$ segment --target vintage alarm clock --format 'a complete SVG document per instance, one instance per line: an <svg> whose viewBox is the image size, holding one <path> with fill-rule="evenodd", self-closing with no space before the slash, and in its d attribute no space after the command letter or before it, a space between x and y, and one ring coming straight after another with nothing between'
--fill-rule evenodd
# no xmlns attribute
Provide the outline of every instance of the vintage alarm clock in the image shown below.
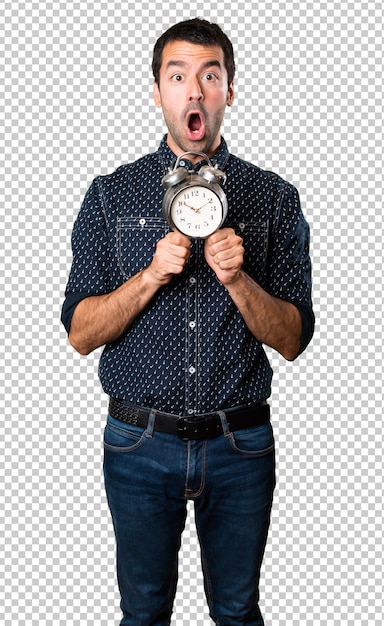
<svg viewBox="0 0 384 626"><path fill-rule="evenodd" d="M226 196L221 186L226 180L226 174L213 166L209 159L204 153L196 152L186 152L178 157L174 168L169 168L169 172L162 178L162 184L167 190L163 200L162 208L164 217L173 230L177 230L191 238L206 238L221 227L226 217L228 209ZM185 167L179 167L180 160L188 154L201 155L209 164L202 166L197 173L188 171Z"/></svg>

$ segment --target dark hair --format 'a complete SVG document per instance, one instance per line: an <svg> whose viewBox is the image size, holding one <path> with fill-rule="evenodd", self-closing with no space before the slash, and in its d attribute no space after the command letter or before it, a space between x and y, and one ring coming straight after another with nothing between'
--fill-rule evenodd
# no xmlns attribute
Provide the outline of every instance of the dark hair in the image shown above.
<svg viewBox="0 0 384 626"><path fill-rule="evenodd" d="M228 78L228 85L230 85L234 77L235 71L234 53L232 43L219 26L202 19L196 18L175 24L162 34L155 44L153 52L152 69L155 81L159 86L160 80L160 71L162 59L162 53L166 44L175 41L185 41L196 44L207 46L219 45L222 49L224 54L224 60Z"/></svg>

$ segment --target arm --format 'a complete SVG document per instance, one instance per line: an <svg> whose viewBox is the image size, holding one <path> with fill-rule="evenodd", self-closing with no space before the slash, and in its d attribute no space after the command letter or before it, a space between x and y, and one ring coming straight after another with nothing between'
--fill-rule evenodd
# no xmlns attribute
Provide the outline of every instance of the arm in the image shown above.
<svg viewBox="0 0 384 626"><path fill-rule="evenodd" d="M104 344L113 342L126 332L137 317L145 308L160 288L170 282L174 276L182 272L190 254L190 239L178 233L168 233L163 239L158 242L154 256L150 265L127 281L116 290L108 294L87 297L78 304L73 314L69 336L70 343L79 353L85 355Z"/></svg>
<svg viewBox="0 0 384 626"><path fill-rule="evenodd" d="M277 350L286 360L294 360L299 352L302 326L299 311L293 304L271 296L241 270L236 280L226 285L228 291L250 330L261 342Z"/></svg>
<svg viewBox="0 0 384 626"><path fill-rule="evenodd" d="M265 291L242 270L244 250L241 237L237 236L232 229L227 228L216 232L207 239L205 245L205 256L208 263L215 273L220 282L225 286L251 332L258 340L275 349L287 360L294 360L299 353L301 332L301 317L298 310L293 304L272 296Z"/></svg>

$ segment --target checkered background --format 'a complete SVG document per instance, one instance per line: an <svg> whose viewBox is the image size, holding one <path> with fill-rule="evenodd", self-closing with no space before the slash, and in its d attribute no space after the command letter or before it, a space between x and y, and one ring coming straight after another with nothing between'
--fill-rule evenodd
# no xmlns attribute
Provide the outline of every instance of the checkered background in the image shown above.
<svg viewBox="0 0 384 626"><path fill-rule="evenodd" d="M223 131L232 152L282 175L299 188L305 214L311 225L316 333L308 351L292 364L270 352L275 375L272 403L278 458L278 484L262 576L261 602L268 626L381 626L383 622L383 545L382 306L383 38L382 2L224 2L211 10L209 3L196 2L190 11L175 2L39 2L3 2L0 11L0 66L1 218L2 345L0 366L4 417L1 425L0 488L0 624L39 626L111 626L119 622L119 601L115 577L114 538L102 481L102 436L107 404L96 377L100 350L84 359L71 349L58 319L71 260L70 234L85 191L96 174L104 174L156 148L165 130L161 114L152 104L150 62L154 40L175 21L200 16L219 23L233 40L237 61L237 103L226 115ZM180 578L173 625L209 626L191 508L180 558Z"/></svg>

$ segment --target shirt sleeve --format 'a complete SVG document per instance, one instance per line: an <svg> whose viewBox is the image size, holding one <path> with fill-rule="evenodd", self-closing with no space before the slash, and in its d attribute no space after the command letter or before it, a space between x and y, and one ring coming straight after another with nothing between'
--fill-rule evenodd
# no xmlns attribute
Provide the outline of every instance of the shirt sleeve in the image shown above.
<svg viewBox="0 0 384 626"><path fill-rule="evenodd" d="M72 317L77 304L86 297L108 293L110 289L109 267L110 267L109 243L105 216L95 180L86 193L81 209L73 227L72 238L72 247L73 259L65 294L65 298L62 308L61 321L69 334Z"/></svg>
<svg viewBox="0 0 384 626"><path fill-rule="evenodd" d="M311 262L309 253L310 241L310 235L309 226L304 217L301 208L299 195L296 189L288 183L284 183L279 195L275 220L272 230L272 244L270 253L267 290L272 295L295 305L299 311L302 322L302 332L299 355L303 352L311 340L314 331L315 317L313 311L311 293L312 288L311 271Z"/></svg>

